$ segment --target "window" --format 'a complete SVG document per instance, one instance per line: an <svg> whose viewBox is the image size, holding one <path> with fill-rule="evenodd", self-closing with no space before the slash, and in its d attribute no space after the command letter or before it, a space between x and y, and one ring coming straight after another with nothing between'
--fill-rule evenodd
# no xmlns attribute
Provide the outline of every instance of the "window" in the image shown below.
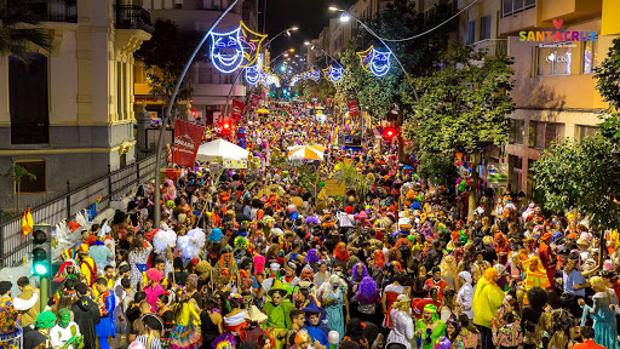
<svg viewBox="0 0 620 349"><path fill-rule="evenodd" d="M540 149L544 148L544 123L535 121L529 121L528 140L528 146L531 148L536 148Z"/></svg>
<svg viewBox="0 0 620 349"><path fill-rule="evenodd" d="M595 41L586 41L583 45L583 52L582 56L583 68L583 74L590 74L594 72L595 63L594 59L595 45Z"/></svg>
<svg viewBox="0 0 620 349"><path fill-rule="evenodd" d="M514 155L509 155L508 163L509 167L509 183L513 192L519 192L521 189L522 167L523 162L522 158Z"/></svg>
<svg viewBox="0 0 620 349"><path fill-rule="evenodd" d="M582 140L586 138L594 136L599 130L599 127L594 126L576 125L575 128L575 139L578 140Z"/></svg>
<svg viewBox="0 0 620 349"><path fill-rule="evenodd" d="M510 121L511 125L510 126L509 143L518 144L523 144L524 139L524 135L525 121L523 120L511 119Z"/></svg>
<svg viewBox="0 0 620 349"><path fill-rule="evenodd" d="M503 16L511 15L535 6L536 0L503 0L503 7L502 5L503 12Z"/></svg>
<svg viewBox="0 0 620 349"><path fill-rule="evenodd" d="M491 23L492 19L491 15L487 15L489 16L485 16L481 17L480 28L480 36L479 40L489 39L491 36Z"/></svg>
<svg viewBox="0 0 620 349"><path fill-rule="evenodd" d="M475 40L476 22L475 20L472 20L468 22L468 28L467 33L466 44L471 44L476 41Z"/></svg>
<svg viewBox="0 0 620 349"><path fill-rule="evenodd" d="M528 163L527 182L527 196L532 199L535 195L535 191L536 181L535 181L533 168L535 164L536 161L532 159L528 159ZM543 201L538 201L541 202Z"/></svg>
<svg viewBox="0 0 620 349"><path fill-rule="evenodd" d="M537 57L537 75L541 76L560 75L571 75L572 53L572 47L563 47L561 45L557 47L536 47L535 49Z"/></svg>
<svg viewBox="0 0 620 349"><path fill-rule="evenodd" d="M11 125L11 144L44 144L49 142L48 84L48 60L46 56L39 54L31 54L27 63L13 56L9 56L9 105Z"/></svg>
<svg viewBox="0 0 620 349"><path fill-rule="evenodd" d="M553 142L558 142L562 141L564 134L564 124L558 123L545 123L545 147L549 147Z"/></svg>
<svg viewBox="0 0 620 349"><path fill-rule="evenodd" d="M31 178L27 176L23 178L18 189L16 186L15 191L21 193L35 193L42 192L46 191L46 164L44 160L34 160L32 161L16 161L16 166L20 166L30 173L34 175L35 178Z"/></svg>

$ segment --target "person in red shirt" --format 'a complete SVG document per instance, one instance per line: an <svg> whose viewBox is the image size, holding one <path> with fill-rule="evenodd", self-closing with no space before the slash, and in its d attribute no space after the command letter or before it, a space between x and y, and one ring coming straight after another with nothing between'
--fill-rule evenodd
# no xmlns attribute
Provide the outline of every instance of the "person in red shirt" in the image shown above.
<svg viewBox="0 0 620 349"><path fill-rule="evenodd" d="M546 231L541 238L541 242L539 246L538 253L540 259L546 271L547 277L550 283L550 288L554 288L555 281L556 265L556 259L553 252L549 246L552 236L552 234Z"/></svg>
<svg viewBox="0 0 620 349"><path fill-rule="evenodd" d="M592 327L588 326L582 326L581 329L581 335L583 340L582 343L576 344L573 347L573 349L605 349L605 347L596 343L593 339L594 335L594 331Z"/></svg>
<svg viewBox="0 0 620 349"><path fill-rule="evenodd" d="M430 290L437 286L438 292L437 299L438 303L443 301L444 288L449 284L444 280L442 279L441 275L441 271L439 267L435 266L432 270L433 276L425 281L424 286L424 290L428 291L430 296Z"/></svg>

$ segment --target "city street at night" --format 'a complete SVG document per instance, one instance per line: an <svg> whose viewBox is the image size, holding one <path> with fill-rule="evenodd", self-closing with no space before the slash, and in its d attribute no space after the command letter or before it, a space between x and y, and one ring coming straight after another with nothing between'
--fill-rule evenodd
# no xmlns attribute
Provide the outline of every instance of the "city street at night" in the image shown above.
<svg viewBox="0 0 620 349"><path fill-rule="evenodd" d="M620 349L620 0L133 0L0 0L0 219L0 349Z"/></svg>

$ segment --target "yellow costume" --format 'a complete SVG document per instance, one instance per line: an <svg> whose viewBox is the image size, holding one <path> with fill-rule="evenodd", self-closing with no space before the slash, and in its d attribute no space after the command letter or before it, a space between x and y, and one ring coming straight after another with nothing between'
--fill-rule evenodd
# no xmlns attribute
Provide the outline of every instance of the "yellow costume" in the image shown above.
<svg viewBox="0 0 620 349"><path fill-rule="evenodd" d="M497 275L497 271L493 268L490 268L485 271L483 276L478 282L473 298L472 307L474 315L473 322L474 324L490 328L495 315L502 303L505 296L504 293L497 284L493 280L493 275Z"/></svg>

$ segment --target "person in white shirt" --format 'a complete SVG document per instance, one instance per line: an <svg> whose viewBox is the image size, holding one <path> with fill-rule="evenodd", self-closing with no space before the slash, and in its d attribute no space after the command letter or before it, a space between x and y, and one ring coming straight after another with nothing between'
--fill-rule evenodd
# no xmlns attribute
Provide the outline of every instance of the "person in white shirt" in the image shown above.
<svg viewBox="0 0 620 349"><path fill-rule="evenodd" d="M79 348L82 340L82 336L80 332L78 324L71 320L71 311L66 308L58 310L59 319L58 323L50 330L49 336L53 349L74 349Z"/></svg>
<svg viewBox="0 0 620 349"><path fill-rule="evenodd" d="M457 295L456 301L457 305L466 316L471 320L473 317L472 306L473 294L472 277L470 273L466 271L461 271L458 275L461 285Z"/></svg>

